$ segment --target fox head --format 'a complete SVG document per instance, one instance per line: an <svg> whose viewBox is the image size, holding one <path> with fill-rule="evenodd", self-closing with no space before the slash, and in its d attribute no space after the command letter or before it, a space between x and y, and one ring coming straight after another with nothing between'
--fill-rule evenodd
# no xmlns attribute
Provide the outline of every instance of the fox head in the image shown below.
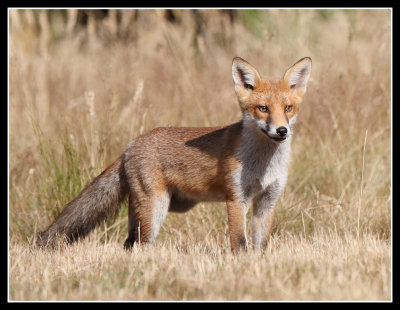
<svg viewBox="0 0 400 310"><path fill-rule="evenodd" d="M286 71L282 78L278 81L270 80L263 80L257 70L245 60L239 57L234 57L232 65L232 72L235 90L243 116L243 123L266 136L270 140L280 143L291 136L299 106L306 91L306 87L311 73L311 58L307 57L302 58Z"/></svg>

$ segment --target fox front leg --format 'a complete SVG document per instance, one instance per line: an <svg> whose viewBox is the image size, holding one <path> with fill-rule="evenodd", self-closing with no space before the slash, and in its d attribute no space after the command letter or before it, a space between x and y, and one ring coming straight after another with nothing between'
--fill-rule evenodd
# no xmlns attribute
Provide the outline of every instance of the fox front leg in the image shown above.
<svg viewBox="0 0 400 310"><path fill-rule="evenodd" d="M246 227L246 212L247 208L244 204L239 202L235 200L227 200L226 204L227 204L228 223L229 229L231 247L232 253L237 253L242 250L247 250Z"/></svg>
<svg viewBox="0 0 400 310"><path fill-rule="evenodd" d="M283 186L281 186L276 182L267 187L266 191L256 197L253 202L252 232L252 243L254 248L265 250L269 242L274 218L274 210L275 204L277 200L283 189Z"/></svg>
<svg viewBox="0 0 400 310"><path fill-rule="evenodd" d="M231 244L231 248L233 253L237 253L242 250L247 250L246 227L246 210L247 210L246 206L239 202L235 200L227 200L226 204L228 216L229 235Z"/></svg>

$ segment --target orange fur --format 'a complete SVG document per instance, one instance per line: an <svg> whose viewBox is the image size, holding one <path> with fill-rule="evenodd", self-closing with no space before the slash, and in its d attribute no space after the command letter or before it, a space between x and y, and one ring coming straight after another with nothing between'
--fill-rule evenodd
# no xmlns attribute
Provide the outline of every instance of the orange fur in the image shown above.
<svg viewBox="0 0 400 310"><path fill-rule="evenodd" d="M232 73L236 93L243 116L242 120L229 126L198 128L169 127L157 128L137 138L129 144L122 156L101 174L71 202L49 228L38 237L39 245L53 244L58 237L62 236L71 241L84 236L103 219L116 210L125 197L129 195L128 224L128 237L125 243L126 248L132 247L134 242L149 243L153 242L168 211L183 212L190 210L198 201L226 201L231 248L234 252L247 248L246 229L246 214L249 204L253 203L253 243L258 247L265 247L271 230L274 204L286 182L292 126L305 90L311 68L311 59L305 57L288 70L280 81L263 80L255 68L241 58L233 58Z"/></svg>

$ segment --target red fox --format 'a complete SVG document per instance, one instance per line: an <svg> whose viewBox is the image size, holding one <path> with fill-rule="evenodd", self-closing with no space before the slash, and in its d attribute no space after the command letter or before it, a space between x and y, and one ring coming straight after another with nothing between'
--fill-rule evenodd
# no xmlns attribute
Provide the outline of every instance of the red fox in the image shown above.
<svg viewBox="0 0 400 310"><path fill-rule="evenodd" d="M149 244L153 243L168 212L186 212L195 206L199 201L226 201L231 251L247 250L246 225L246 214L251 204L253 209L252 224L252 247L263 249L267 246L273 220L274 206L286 183L293 127L311 72L311 58L307 57L301 59L288 69L280 80L263 80L257 70L241 57L234 57L232 64L232 72L234 87L243 116L240 121L229 126L196 128L184 127L170 127L156 128L130 142L122 155L90 183L75 199L71 201L50 226L37 237L37 244L42 247L54 245L56 240L63 239L69 243L85 236L103 220L115 212L127 196L129 200L128 213L128 237L123 246L129 250L135 242Z"/></svg>

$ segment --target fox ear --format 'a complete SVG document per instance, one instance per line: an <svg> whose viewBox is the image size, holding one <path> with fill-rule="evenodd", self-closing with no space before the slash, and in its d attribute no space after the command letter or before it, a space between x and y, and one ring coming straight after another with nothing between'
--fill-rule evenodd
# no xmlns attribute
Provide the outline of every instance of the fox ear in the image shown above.
<svg viewBox="0 0 400 310"><path fill-rule="evenodd" d="M253 90L254 90L259 83L261 79L260 75L255 68L246 61L239 57L234 57L232 64L232 74L236 93L239 97L239 99L242 95L249 94Z"/></svg>
<svg viewBox="0 0 400 310"><path fill-rule="evenodd" d="M308 57L304 57L297 62L290 68L286 72L284 75L283 80L287 81L287 82L292 90L302 95L306 92L306 87L310 76L312 60Z"/></svg>

